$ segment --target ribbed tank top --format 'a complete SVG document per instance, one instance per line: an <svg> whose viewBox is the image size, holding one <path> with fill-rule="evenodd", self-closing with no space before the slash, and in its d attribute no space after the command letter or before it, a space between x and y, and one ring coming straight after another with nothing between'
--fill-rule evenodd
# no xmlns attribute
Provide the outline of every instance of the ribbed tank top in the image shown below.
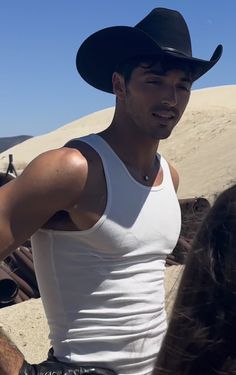
<svg viewBox="0 0 236 375"><path fill-rule="evenodd" d="M164 281L165 259L175 246L180 232L181 222L180 209L168 165L164 158L158 155L163 172L163 180L160 186L148 187L138 182L131 176L123 163L109 146L100 136L93 134L79 139L90 145L100 156L103 164L107 187L107 203L103 215L91 229L80 231L38 230L32 237L33 255L39 287L50 330L50 339L56 357L60 360L109 368L121 375L131 374L136 375L151 374L166 328L166 318L164 306Z"/></svg>

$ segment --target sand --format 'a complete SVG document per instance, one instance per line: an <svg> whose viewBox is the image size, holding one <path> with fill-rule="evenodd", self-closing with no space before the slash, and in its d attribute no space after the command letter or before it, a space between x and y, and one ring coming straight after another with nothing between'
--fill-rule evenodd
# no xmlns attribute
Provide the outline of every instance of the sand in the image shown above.
<svg viewBox="0 0 236 375"><path fill-rule="evenodd" d="M41 299L33 299L8 307L4 308L0 310L0 326L21 351L30 363L38 363L45 360L50 344L48 337L49 331L47 322L42 305Z"/></svg>
<svg viewBox="0 0 236 375"><path fill-rule="evenodd" d="M181 177L178 197L183 198L202 195L200 196L212 197L216 193L235 182L236 170L236 149L235 145L236 133L236 85L232 85L193 91L187 110L169 139L160 143L160 151L178 170ZM0 171L6 170L8 161L8 154L12 153L14 157L14 164L19 173L35 157L41 153L50 149L61 147L70 139L97 132L107 127L112 119L114 108L108 108L77 120L45 135L32 138L0 154Z"/></svg>
<svg viewBox="0 0 236 375"><path fill-rule="evenodd" d="M193 91L188 108L176 129L168 140L161 142L160 151L178 170L180 174L179 198L202 196L212 199L216 194L236 181L236 85L232 86L225 86ZM48 340L48 328L40 299L29 301L0 310L0 324L19 347L30 362L38 362L44 359L50 344ZM35 157L42 152L54 148L60 147L69 139L79 137L93 132L97 132L107 127L113 115L114 108L108 108L75 121L48 134L30 139L0 154L0 171L6 169L9 152L13 154L15 166L19 173ZM169 316L177 288L183 268L183 266L172 266L166 270L165 286L166 290L166 307Z"/></svg>

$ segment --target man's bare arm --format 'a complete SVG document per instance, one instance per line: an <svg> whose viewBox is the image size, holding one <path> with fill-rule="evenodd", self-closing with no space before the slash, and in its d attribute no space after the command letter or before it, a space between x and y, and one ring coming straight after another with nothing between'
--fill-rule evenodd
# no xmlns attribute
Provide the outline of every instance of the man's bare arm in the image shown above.
<svg viewBox="0 0 236 375"><path fill-rule="evenodd" d="M78 151L67 148L62 148L44 153L31 162L22 175L0 188L0 260L3 259L13 250L26 240L52 216L57 210L65 210L77 202L81 191L82 191L86 182L86 164L85 160Z"/></svg>
<svg viewBox="0 0 236 375"><path fill-rule="evenodd" d="M18 375L23 363L24 359L23 355L4 333L0 327L0 359L1 357L0 364L0 374L3 375Z"/></svg>

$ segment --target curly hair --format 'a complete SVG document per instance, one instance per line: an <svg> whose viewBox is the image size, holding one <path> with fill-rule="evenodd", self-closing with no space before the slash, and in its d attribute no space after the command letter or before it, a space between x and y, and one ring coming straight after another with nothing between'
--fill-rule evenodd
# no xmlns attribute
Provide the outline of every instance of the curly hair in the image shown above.
<svg viewBox="0 0 236 375"><path fill-rule="evenodd" d="M153 375L195 375L236 374L236 250L236 184L219 195L202 224L196 236L189 254L172 313L168 329L158 356Z"/></svg>

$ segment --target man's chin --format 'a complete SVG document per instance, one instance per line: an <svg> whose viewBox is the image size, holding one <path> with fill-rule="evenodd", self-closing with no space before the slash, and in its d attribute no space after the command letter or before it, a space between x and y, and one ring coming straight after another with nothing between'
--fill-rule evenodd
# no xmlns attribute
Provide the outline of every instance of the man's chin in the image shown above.
<svg viewBox="0 0 236 375"><path fill-rule="evenodd" d="M155 132L155 133L154 137L159 140L163 140L168 138L171 134L173 129L163 129L163 131L161 131Z"/></svg>

